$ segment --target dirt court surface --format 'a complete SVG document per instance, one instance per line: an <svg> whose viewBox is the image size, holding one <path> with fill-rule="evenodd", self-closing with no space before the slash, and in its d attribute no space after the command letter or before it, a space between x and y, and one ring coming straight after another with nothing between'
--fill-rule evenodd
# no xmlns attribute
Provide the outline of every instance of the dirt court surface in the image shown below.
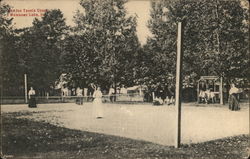
<svg viewBox="0 0 250 159"><path fill-rule="evenodd" d="M34 120L35 121L44 121L55 125L77 130L81 130L119 136L140 140L148 141L164 145L174 145L174 137L176 129L175 126L175 110L174 106L153 106L149 104L104 104L104 118L100 119L97 119L93 116L92 103L85 103L82 105L78 105L71 103L57 104L39 104L37 108L28 108L27 105L2 105L1 108L2 113L15 112L33 112L32 115L24 115L20 117ZM248 104L243 105L240 111L231 111L225 106L205 106L199 107L188 104L183 104L182 113L182 143L187 144L201 142L232 136L244 134L249 134L249 109Z"/></svg>

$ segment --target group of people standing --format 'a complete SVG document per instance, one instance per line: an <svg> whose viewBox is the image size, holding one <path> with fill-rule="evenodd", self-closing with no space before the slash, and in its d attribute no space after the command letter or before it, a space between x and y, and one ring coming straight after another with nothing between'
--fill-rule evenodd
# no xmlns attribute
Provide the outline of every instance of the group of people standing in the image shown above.
<svg viewBox="0 0 250 159"><path fill-rule="evenodd" d="M168 84L163 85L159 83L153 87L148 86L144 93L144 99L146 99L149 103L151 99L152 100L153 104L158 105L167 103L168 105L173 104L174 104L175 94L175 89L174 85ZM87 96L92 98L93 104L93 110L95 117L99 119L103 117L103 111L104 107L102 103L102 100L103 94L100 87L93 84L92 83L88 89L88 91ZM236 111L240 109L239 100L239 95L240 89L236 88L235 84L231 84L231 88L229 91L229 97L228 101L229 105L229 109L233 111ZM199 96L200 97L202 101L207 102L211 99L213 103L214 102L214 98L215 96L212 91L210 89L206 90L201 90ZM28 102L28 107L32 108L36 108L37 106L36 97L35 99L36 93L32 86L28 92L29 104ZM110 101L114 103L116 95L115 89L112 85L109 90ZM83 90L78 87L76 91L77 96L80 97L78 102L79 104L83 104ZM124 93L128 93L123 84L120 91Z"/></svg>
<svg viewBox="0 0 250 159"><path fill-rule="evenodd" d="M109 97L111 102L115 102L116 100L116 96L117 98L116 94L127 94L127 88L125 88L125 87L122 83L121 87L116 87L113 85L110 86L108 93Z"/></svg>

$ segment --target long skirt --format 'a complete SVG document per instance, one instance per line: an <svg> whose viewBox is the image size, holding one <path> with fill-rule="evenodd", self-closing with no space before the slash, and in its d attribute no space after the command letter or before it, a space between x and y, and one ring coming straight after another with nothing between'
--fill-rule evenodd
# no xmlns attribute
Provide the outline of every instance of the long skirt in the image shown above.
<svg viewBox="0 0 250 159"><path fill-rule="evenodd" d="M31 108L36 108L37 106L35 96L31 96L29 100L28 107Z"/></svg>
<svg viewBox="0 0 250 159"><path fill-rule="evenodd" d="M102 98L95 98L93 102L93 112L95 117L98 118L102 118L103 116L103 112L104 106L102 102Z"/></svg>
<svg viewBox="0 0 250 159"><path fill-rule="evenodd" d="M229 109L234 111L239 110L240 110L240 107L239 102L236 96L236 94L233 94L229 96Z"/></svg>

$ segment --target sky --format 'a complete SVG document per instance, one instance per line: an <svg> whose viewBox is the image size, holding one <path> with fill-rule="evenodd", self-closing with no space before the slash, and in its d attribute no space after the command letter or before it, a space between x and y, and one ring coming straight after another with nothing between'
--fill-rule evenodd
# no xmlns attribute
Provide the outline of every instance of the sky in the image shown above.
<svg viewBox="0 0 250 159"><path fill-rule="evenodd" d="M77 9L82 10L82 8L79 4L79 0L4 0L3 2L12 6L14 10L18 9L20 11L18 12L12 12L15 13L25 13L23 9L31 10L32 9L60 9L63 13L67 24L72 26L74 25L73 18L74 15ZM137 33L140 43L145 45L147 37L150 36L150 32L147 27L147 23L150 17L150 1L148 0L129 0L125 6L129 15L137 15L137 23L138 21L137 28ZM37 16L13 16L13 24L14 22L16 28L19 28L31 26L33 19Z"/></svg>

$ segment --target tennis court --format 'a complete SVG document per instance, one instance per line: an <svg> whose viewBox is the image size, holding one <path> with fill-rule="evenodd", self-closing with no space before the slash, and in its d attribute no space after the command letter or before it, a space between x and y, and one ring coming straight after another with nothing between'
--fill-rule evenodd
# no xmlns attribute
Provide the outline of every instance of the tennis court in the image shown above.
<svg viewBox="0 0 250 159"><path fill-rule="evenodd" d="M37 121L44 121L56 125L68 128L86 131L94 132L125 137L139 140L143 140L165 145L174 145L175 125L175 111L174 106L153 106L150 104L113 104L107 103L103 105L105 106L104 113L104 118L100 119L96 119L93 115L92 107L92 103L85 103L82 105L77 105L73 103L57 103L53 104L39 104L37 108L29 108L25 105L1 105L2 113L13 112L34 112L30 115L20 116L20 118L28 118ZM187 144L206 141L231 136L249 133L249 112L248 103L242 105L242 110L233 112L229 110L226 106L193 106L190 104L183 104L182 115L182 142Z"/></svg>

